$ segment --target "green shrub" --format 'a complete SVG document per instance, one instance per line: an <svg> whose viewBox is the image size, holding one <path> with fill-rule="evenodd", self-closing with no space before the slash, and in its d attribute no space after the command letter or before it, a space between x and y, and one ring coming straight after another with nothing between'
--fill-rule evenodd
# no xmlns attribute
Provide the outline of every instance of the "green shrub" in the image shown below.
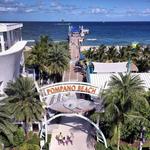
<svg viewBox="0 0 150 150"><path fill-rule="evenodd" d="M51 141L51 134L48 134L47 141L44 146L43 149L44 150L49 150L49 144Z"/></svg>
<svg viewBox="0 0 150 150"><path fill-rule="evenodd" d="M95 146L95 150L116 150L116 147L111 145L108 145L108 148L105 148L104 144L102 143L97 142Z"/></svg>
<svg viewBox="0 0 150 150"><path fill-rule="evenodd" d="M137 149L132 147L128 145L121 145L120 148L120 150L137 150Z"/></svg>
<svg viewBox="0 0 150 150"><path fill-rule="evenodd" d="M23 128L18 128L16 132L14 134L14 141L13 145L16 146L20 145L21 144L25 141L25 135L24 137L25 134Z"/></svg>

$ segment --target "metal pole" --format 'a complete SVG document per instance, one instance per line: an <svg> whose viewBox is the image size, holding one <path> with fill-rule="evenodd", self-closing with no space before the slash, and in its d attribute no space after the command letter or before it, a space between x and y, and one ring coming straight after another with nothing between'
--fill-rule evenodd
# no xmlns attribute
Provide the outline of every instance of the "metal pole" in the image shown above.
<svg viewBox="0 0 150 150"><path fill-rule="evenodd" d="M132 56L129 56L127 69L127 73L130 73L131 69L131 58L130 57Z"/></svg>
<svg viewBox="0 0 150 150"><path fill-rule="evenodd" d="M138 43L132 43L131 48L131 54L129 56L127 69L127 73L130 73L131 71L131 66L132 54L131 56L132 52L134 52L136 50L137 46Z"/></svg>
<svg viewBox="0 0 150 150"><path fill-rule="evenodd" d="M140 141L139 150L142 150L142 145L144 144L145 140L145 135L146 129L147 128L143 127L141 129L140 137Z"/></svg>
<svg viewBox="0 0 150 150"><path fill-rule="evenodd" d="M89 62L87 65L86 72L87 82L90 83L90 73Z"/></svg>

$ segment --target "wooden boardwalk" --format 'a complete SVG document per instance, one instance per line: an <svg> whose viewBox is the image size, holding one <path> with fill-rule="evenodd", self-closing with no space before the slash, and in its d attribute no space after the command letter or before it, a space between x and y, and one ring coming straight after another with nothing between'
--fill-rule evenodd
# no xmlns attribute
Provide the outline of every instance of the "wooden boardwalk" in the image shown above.
<svg viewBox="0 0 150 150"><path fill-rule="evenodd" d="M75 69L75 63L79 60L80 56L80 43L79 41L81 37L80 38L80 34L79 34L75 36L70 36L69 45L71 59L70 62L69 70L65 71L63 75L63 80L64 82L77 81L81 82L83 79L83 77L80 72L76 72Z"/></svg>

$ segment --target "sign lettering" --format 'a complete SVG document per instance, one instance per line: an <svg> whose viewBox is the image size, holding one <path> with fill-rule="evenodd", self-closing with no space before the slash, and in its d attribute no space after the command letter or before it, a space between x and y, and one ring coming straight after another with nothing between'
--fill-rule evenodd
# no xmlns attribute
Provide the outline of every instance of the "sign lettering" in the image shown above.
<svg viewBox="0 0 150 150"><path fill-rule="evenodd" d="M40 89L44 92L42 93L46 93L43 95L46 96L60 93L67 92L71 92L75 91L76 92L89 94L94 95L98 95L99 93L99 88L95 86L93 86L89 84L87 84L83 82L73 82L75 83L69 82L61 82L63 83L58 83L44 87L43 87Z"/></svg>

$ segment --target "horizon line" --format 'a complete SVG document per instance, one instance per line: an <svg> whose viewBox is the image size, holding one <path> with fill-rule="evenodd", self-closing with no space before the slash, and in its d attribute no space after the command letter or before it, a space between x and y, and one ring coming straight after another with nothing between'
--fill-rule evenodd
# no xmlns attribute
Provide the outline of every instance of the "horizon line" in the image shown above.
<svg viewBox="0 0 150 150"><path fill-rule="evenodd" d="M150 22L150 20L148 21L139 21L141 20L133 21L47 21L43 20L45 21L36 20L30 21L32 20L19 20L9 21L3 20L1 21L0 19L0 23L3 22L59 22L63 23L76 22L94 22L99 23L112 22Z"/></svg>

